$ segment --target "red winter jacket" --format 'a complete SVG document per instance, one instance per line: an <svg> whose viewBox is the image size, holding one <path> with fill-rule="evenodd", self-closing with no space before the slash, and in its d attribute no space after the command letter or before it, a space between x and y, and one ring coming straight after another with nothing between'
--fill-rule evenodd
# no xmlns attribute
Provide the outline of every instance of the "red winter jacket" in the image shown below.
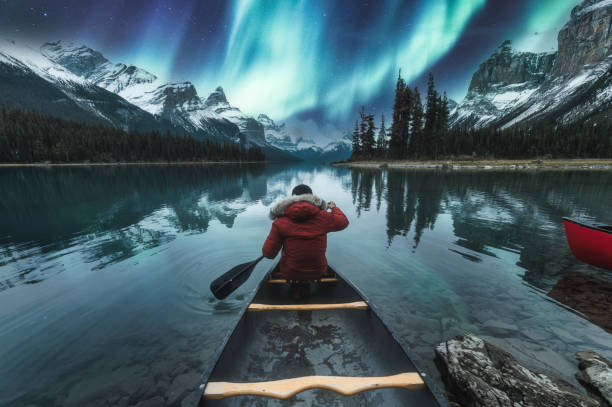
<svg viewBox="0 0 612 407"><path fill-rule="evenodd" d="M317 279L327 270L327 261L325 255L327 244L327 233L341 230L347 227L349 223L347 218L339 208L333 208L329 213L326 209L326 202L317 197L309 194L295 196L285 199L271 209L270 218L274 220L271 230L263 246L262 251L264 257L272 259L276 256L281 248L283 249L280 264L280 272L288 279L298 280Z"/></svg>

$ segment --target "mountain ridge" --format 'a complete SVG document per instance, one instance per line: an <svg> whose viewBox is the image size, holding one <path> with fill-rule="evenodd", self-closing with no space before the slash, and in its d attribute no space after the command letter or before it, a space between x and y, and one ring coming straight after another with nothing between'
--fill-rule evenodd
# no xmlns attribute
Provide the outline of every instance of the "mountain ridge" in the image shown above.
<svg viewBox="0 0 612 407"><path fill-rule="evenodd" d="M0 40L0 97L0 102L26 108L61 117L94 124L103 124L128 130L171 132L203 139L210 139L220 143L233 142L249 147L260 147L270 160L300 160L296 155L267 143L263 125L254 118L229 103L222 87L218 87L205 98L199 96L194 84L188 81L163 83L154 74L132 65L111 62L101 53L82 44L62 41L46 42L37 49L9 40Z"/></svg>
<svg viewBox="0 0 612 407"><path fill-rule="evenodd" d="M612 0L586 0L572 10L569 20L558 33L558 51L545 53L520 52L512 49L507 40L474 72L466 98L450 112L450 124L454 127L469 127L480 128L491 127L504 129L509 127L537 122L543 124L567 124L604 115L612 109L612 83L610 76L612 69L612 36L609 28L612 24Z"/></svg>

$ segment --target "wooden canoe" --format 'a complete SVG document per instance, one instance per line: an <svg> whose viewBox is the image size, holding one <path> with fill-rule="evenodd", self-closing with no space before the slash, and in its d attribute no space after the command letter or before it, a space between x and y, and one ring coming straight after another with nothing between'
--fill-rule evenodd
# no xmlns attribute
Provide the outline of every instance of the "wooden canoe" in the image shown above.
<svg viewBox="0 0 612 407"><path fill-rule="evenodd" d="M264 276L257 289L251 295L234 330L227 337L217 355L216 363L204 374L200 406L265 406L269 405L374 406L449 406L445 399L415 365L411 352L382 322L371 303L347 280L330 268L329 275L320 282L310 284L311 296L297 301L290 299L288 285L277 272L278 265Z"/></svg>
<svg viewBox="0 0 612 407"><path fill-rule="evenodd" d="M609 225L595 224L576 219L568 218L563 218L567 240L571 250L575 257L585 263L612 271L612 226Z"/></svg>

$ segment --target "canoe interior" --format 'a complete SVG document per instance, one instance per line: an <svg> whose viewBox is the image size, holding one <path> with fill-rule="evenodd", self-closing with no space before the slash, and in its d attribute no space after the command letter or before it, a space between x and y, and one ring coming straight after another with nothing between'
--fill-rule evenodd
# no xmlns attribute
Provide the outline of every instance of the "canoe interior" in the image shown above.
<svg viewBox="0 0 612 407"><path fill-rule="evenodd" d="M207 381L252 382L276 380L315 375L362 376L383 376L417 371L411 361L373 311L369 309L344 309L340 310L246 312L237 325ZM361 393L351 396L344 396L328 390L318 389L304 391L287 400L250 396L241 396L215 400L201 400L201 406L291 406L306 405L361 406L367 405L428 406L439 406L428 387L419 390L397 389L380 389ZM252 302L268 304L325 303L340 303L362 301L362 297L339 276L339 282L328 284L311 284L312 293L306 300L294 301L289 298L287 284L269 284L264 281Z"/></svg>

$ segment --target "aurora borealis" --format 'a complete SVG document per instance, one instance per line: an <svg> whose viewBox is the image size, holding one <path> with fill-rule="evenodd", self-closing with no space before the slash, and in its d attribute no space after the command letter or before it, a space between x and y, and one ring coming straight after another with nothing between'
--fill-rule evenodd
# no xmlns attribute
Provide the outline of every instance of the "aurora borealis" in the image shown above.
<svg viewBox="0 0 612 407"><path fill-rule="evenodd" d="M411 84L423 86L426 73L431 70L436 77L439 90L447 90L452 98L462 99L474 70L506 38L522 49L540 51L555 48L556 33L568 18L571 9L579 0L417 0L354 1L350 0L256 0L212 1L110 0L103 2L88 0L47 1L37 0L0 0L0 35L6 38L24 39L33 44L59 39L81 42L101 52L111 60L136 65L155 74L165 81L188 80L194 83L203 97L219 85L223 86L232 104L251 114L263 112L280 121L291 117L314 118L318 123L333 122L343 126L354 117L361 104L376 112L387 112L390 108L394 84L398 69Z"/></svg>

